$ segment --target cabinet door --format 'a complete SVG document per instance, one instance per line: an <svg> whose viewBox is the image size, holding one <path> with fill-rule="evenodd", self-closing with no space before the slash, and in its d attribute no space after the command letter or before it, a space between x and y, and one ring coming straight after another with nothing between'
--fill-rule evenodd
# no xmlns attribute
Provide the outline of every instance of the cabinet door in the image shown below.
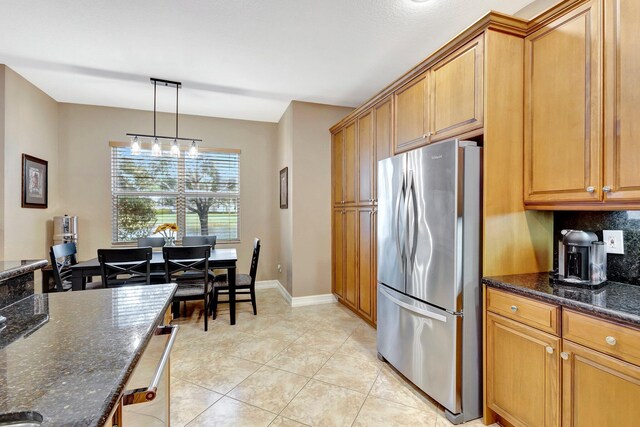
<svg viewBox="0 0 640 427"><path fill-rule="evenodd" d="M332 182L333 202L334 206L341 206L344 202L344 130L340 130L340 131L332 135Z"/></svg>
<svg viewBox="0 0 640 427"><path fill-rule="evenodd" d="M358 212L356 208L344 209L344 256L343 260L344 264L344 302L353 308L357 308L358 290L358 241L357 230Z"/></svg>
<svg viewBox="0 0 640 427"><path fill-rule="evenodd" d="M516 426L558 426L560 422L560 376L559 367L560 339L525 325L491 313L487 313L486 320L486 398L488 407Z"/></svg>
<svg viewBox="0 0 640 427"><path fill-rule="evenodd" d="M432 121L431 130L431 141L438 141L483 127L483 36L481 36L438 63L431 69L430 84L431 109L430 116Z"/></svg>
<svg viewBox="0 0 640 427"><path fill-rule="evenodd" d="M428 72L406 84L394 93L395 105L395 135L396 133L394 152L396 153L409 150L424 145L428 142L428 128L429 124L428 119Z"/></svg>
<svg viewBox="0 0 640 427"><path fill-rule="evenodd" d="M618 201L640 201L640 174L637 169L640 164L640 119L640 86L637 79L640 74L640 56L637 51L640 44L640 32L637 27L640 22L640 3L636 0L606 0L605 20L606 36L605 65L606 69L605 98L605 178L604 182L605 200Z"/></svg>
<svg viewBox="0 0 640 427"><path fill-rule="evenodd" d="M609 426L626 427L637 426L640 418L640 367L619 360L563 339L563 386L563 426L567 427L576 426Z"/></svg>
<svg viewBox="0 0 640 427"><path fill-rule="evenodd" d="M357 123L354 122L345 127L344 134L344 201L345 204L355 204L357 199L357 172L358 168L357 145L356 136L357 138Z"/></svg>
<svg viewBox="0 0 640 427"><path fill-rule="evenodd" d="M601 44L600 1L592 0L529 36L525 40L525 203L584 202L601 200L602 137L601 132Z"/></svg>
<svg viewBox="0 0 640 427"><path fill-rule="evenodd" d="M374 107L375 135L375 146L376 148L374 165L373 192L373 198L376 203L377 201L377 162L384 159L391 157L393 152L392 139L392 98L389 97L381 103Z"/></svg>
<svg viewBox="0 0 640 427"><path fill-rule="evenodd" d="M359 181L358 188L358 200L359 204L372 204L374 199L373 190L375 155L375 148L373 138L373 112L369 111L358 119L358 126L357 124L358 135L357 139L358 143L358 177Z"/></svg>
<svg viewBox="0 0 640 427"><path fill-rule="evenodd" d="M373 275L375 254L373 250L374 228L373 208L362 208L358 210L358 312L364 317L372 321L374 313L373 296L375 293L375 285L376 281Z"/></svg>
<svg viewBox="0 0 640 427"><path fill-rule="evenodd" d="M344 299L345 254L344 227L344 219L345 211L342 209L333 209L333 232L332 236L333 244L333 258L332 281L332 292L337 295L339 299Z"/></svg>

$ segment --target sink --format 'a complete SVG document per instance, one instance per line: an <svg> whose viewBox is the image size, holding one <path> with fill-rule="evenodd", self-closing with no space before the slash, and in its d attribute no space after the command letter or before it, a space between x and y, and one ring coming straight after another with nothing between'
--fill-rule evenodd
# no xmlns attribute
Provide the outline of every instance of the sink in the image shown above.
<svg viewBox="0 0 640 427"><path fill-rule="evenodd" d="M16 412L12 413L0 414L0 427L8 426L13 427L39 427L43 421L42 415L36 412L28 411L23 412Z"/></svg>

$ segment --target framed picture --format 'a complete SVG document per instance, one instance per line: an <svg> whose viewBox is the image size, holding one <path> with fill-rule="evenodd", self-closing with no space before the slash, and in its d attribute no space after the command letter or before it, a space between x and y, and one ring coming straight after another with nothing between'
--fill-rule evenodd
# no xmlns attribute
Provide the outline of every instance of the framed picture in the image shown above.
<svg viewBox="0 0 640 427"><path fill-rule="evenodd" d="M22 201L21 206L24 208L48 208L48 162L44 160L22 153Z"/></svg>
<svg viewBox="0 0 640 427"><path fill-rule="evenodd" d="M288 167L284 167L280 172L280 209L288 209Z"/></svg>

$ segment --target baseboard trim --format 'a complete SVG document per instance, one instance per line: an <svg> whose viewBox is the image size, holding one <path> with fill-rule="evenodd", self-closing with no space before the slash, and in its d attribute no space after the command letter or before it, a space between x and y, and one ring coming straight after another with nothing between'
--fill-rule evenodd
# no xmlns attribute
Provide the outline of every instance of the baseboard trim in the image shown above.
<svg viewBox="0 0 640 427"><path fill-rule="evenodd" d="M337 300L333 294L324 294L299 297L292 297L283 285L277 280L268 280L264 281L256 281L256 289L269 289L274 288L278 289L284 300L292 307L297 307L322 304L333 303L337 302Z"/></svg>

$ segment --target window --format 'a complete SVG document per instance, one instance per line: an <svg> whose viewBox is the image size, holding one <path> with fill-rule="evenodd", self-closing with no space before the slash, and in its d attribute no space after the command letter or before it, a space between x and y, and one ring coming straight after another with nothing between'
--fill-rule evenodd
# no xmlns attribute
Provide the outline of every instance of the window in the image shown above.
<svg viewBox="0 0 640 427"><path fill-rule="evenodd" d="M135 242L138 238L152 235L158 225L164 223L176 223L180 230L177 237L188 235L216 235L218 242L239 240L240 193L239 172L240 151L201 148L197 157L191 158L183 151L178 159L163 151L160 157L152 157L150 147L143 146L140 154L134 156L127 144L111 143L112 195L112 242Z"/></svg>

